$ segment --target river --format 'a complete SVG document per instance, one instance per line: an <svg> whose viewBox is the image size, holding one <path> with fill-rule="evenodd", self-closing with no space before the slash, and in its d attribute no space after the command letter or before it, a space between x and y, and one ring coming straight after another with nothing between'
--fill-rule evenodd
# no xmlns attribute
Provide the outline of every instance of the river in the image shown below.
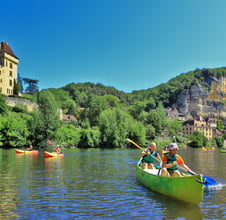
<svg viewBox="0 0 226 220"><path fill-rule="evenodd" d="M178 152L184 159L187 164L196 172L202 173L215 179L218 183L216 187L205 189L203 199L199 206L187 204L150 191L136 181L135 168L139 158L140 150L134 149L63 149L65 158L44 158L42 149L38 155L20 155L16 154L14 149L0 149L0 219L143 219L181 219L190 219L194 220L207 219L226 219L226 153L220 153L218 149L214 151L203 151L200 149L182 149Z"/></svg>

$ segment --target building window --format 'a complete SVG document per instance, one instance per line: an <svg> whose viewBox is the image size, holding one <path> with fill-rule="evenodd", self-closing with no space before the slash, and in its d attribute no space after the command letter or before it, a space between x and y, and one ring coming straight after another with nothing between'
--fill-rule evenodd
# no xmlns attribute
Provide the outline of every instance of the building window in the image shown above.
<svg viewBox="0 0 226 220"><path fill-rule="evenodd" d="M14 64L10 63L10 68L13 69L13 65Z"/></svg>
<svg viewBox="0 0 226 220"><path fill-rule="evenodd" d="M12 86L13 85L12 80L9 80L9 86Z"/></svg>
<svg viewBox="0 0 226 220"><path fill-rule="evenodd" d="M12 77L13 75L12 71L9 71L9 76Z"/></svg>

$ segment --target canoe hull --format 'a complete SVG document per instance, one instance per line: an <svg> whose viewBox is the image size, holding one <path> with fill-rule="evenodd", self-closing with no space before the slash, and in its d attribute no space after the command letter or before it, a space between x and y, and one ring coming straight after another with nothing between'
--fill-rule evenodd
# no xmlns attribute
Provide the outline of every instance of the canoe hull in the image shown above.
<svg viewBox="0 0 226 220"><path fill-rule="evenodd" d="M199 180L202 181L202 175L198 175L181 177L164 177L152 174L144 170L140 167L138 162L136 170L136 175L137 179L141 184L154 191L186 202L194 204L198 204L201 202L203 195L203 191L204 187L203 184L195 180Z"/></svg>
<svg viewBox="0 0 226 220"><path fill-rule="evenodd" d="M220 150L221 153L226 153L226 150L222 150L224 149Z"/></svg>
<svg viewBox="0 0 226 220"><path fill-rule="evenodd" d="M64 154L60 153L62 154L53 153L45 151L44 152L44 156L47 157L64 157Z"/></svg>
<svg viewBox="0 0 226 220"><path fill-rule="evenodd" d="M14 151L18 154L32 154L37 155L38 154L38 150L26 151L17 149Z"/></svg>

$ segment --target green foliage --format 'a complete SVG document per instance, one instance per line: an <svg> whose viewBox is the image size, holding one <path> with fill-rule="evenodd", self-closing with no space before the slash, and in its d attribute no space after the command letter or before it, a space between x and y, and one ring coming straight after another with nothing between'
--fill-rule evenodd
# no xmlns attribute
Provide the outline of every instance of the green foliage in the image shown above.
<svg viewBox="0 0 226 220"><path fill-rule="evenodd" d="M38 84L39 80L36 80L28 78L23 78L24 83L28 85L27 86L25 90L25 92L32 94L37 93L38 91Z"/></svg>
<svg viewBox="0 0 226 220"><path fill-rule="evenodd" d="M6 103L5 98L3 95L0 95L0 114L2 115L6 115L8 113L9 109L9 108Z"/></svg>
<svg viewBox="0 0 226 220"><path fill-rule="evenodd" d="M143 123L140 122L132 119L129 119L128 122L128 138L132 139L137 143L142 144L140 145L144 145L146 141L146 130L143 124Z"/></svg>
<svg viewBox="0 0 226 220"><path fill-rule="evenodd" d="M75 114L78 110L78 106L75 101L71 98L68 91L65 91L61 89L55 89L51 88L51 89L46 90L49 91L53 94L54 97L58 108L61 108L67 111L63 111L66 113L71 115L75 115Z"/></svg>
<svg viewBox="0 0 226 220"><path fill-rule="evenodd" d="M136 119L138 119L141 114L145 112L144 111L146 107L146 103L142 101L138 101L133 104L134 105L129 106L129 113Z"/></svg>
<svg viewBox="0 0 226 220"><path fill-rule="evenodd" d="M225 141L226 139L226 134L222 134L224 135L222 136Z"/></svg>
<svg viewBox="0 0 226 220"><path fill-rule="evenodd" d="M152 125L148 124L145 126L146 130L146 135L147 139L154 139L156 136L155 126L154 128Z"/></svg>
<svg viewBox="0 0 226 220"><path fill-rule="evenodd" d="M139 143L143 142L143 140L145 136L145 130L142 124L140 123L135 123L135 120L127 113L119 109L114 109L110 110L106 110L102 112L100 116L99 127L101 135L101 146L108 147L120 147L125 146L125 141L127 137L133 137L135 141L135 139L139 140Z"/></svg>
<svg viewBox="0 0 226 220"><path fill-rule="evenodd" d="M96 84L87 82L88 83L76 83L78 84L72 83L67 85L61 88L64 90L68 92L70 96L79 106L87 108L88 105L93 96L100 96L111 95L117 97L121 102L126 103L127 101L127 97L126 93L119 91L112 87L105 86L99 83Z"/></svg>
<svg viewBox="0 0 226 220"><path fill-rule="evenodd" d="M100 143L100 131L98 129L94 129L88 128L86 129L81 129L80 132L80 136L81 134L80 138L79 147L83 147L81 148L88 147L98 147Z"/></svg>
<svg viewBox="0 0 226 220"><path fill-rule="evenodd" d="M217 136L215 138L216 143L219 148L222 148L224 145L224 138Z"/></svg>
<svg viewBox="0 0 226 220"><path fill-rule="evenodd" d="M219 130L223 130L224 129L224 125L222 120L218 120L217 123L217 129Z"/></svg>
<svg viewBox="0 0 226 220"><path fill-rule="evenodd" d="M30 143L28 139L29 135L30 134L28 130L27 123L26 119L19 114L15 113L9 113L9 115L7 116L1 116L0 114L0 146L9 147L18 147L22 146L27 145Z"/></svg>
<svg viewBox="0 0 226 220"><path fill-rule="evenodd" d="M39 146L47 143L47 140L54 140L56 136L56 133L59 127L60 127L59 114L57 110L57 105L55 101L54 97L49 91L45 90L41 91L38 96L38 101L39 109L36 111L32 112L33 119L29 123L31 131L32 131L32 135L31 139L33 139L36 145Z"/></svg>
<svg viewBox="0 0 226 220"><path fill-rule="evenodd" d="M178 143L183 144L187 143L186 142L186 138L183 137L178 135L174 135L175 138L172 139L175 139L171 141Z"/></svg>
<svg viewBox="0 0 226 220"><path fill-rule="evenodd" d="M170 119L172 120L167 119L166 122L167 122L166 129L169 133L169 136L176 136L180 131L182 126L182 122L180 120L176 119Z"/></svg>
<svg viewBox="0 0 226 220"><path fill-rule="evenodd" d="M77 128L71 124L64 124L59 128L58 129L56 135L56 140L60 145L67 146L78 146L78 144L80 140L80 129Z"/></svg>
<svg viewBox="0 0 226 220"><path fill-rule="evenodd" d="M13 93L13 95L19 95L19 93L21 90L21 85L18 81L17 83L15 79L14 80Z"/></svg>
<svg viewBox="0 0 226 220"><path fill-rule="evenodd" d="M93 96L88 106L89 107L85 109L81 116L82 121L83 120L86 118L90 121L90 125L93 126L94 126L98 125L99 119L101 112L107 109L111 109L115 107L119 106L119 101L117 97L110 95L105 95L103 96Z"/></svg>
<svg viewBox="0 0 226 220"><path fill-rule="evenodd" d="M153 111L149 113L146 119L146 124L152 125L155 129L155 135L160 135L162 130L164 129L164 125L165 123L164 118L161 117L161 113L160 115L159 112L155 111Z"/></svg>
<svg viewBox="0 0 226 220"><path fill-rule="evenodd" d="M192 147L200 148L204 146L206 146L206 145L208 141L208 140L200 131L196 130L195 130L191 136L189 136L190 143L188 144Z"/></svg>
<svg viewBox="0 0 226 220"><path fill-rule="evenodd" d="M23 94L21 98L24 98L30 100L32 102L36 103L37 101L37 94L35 93L31 95L27 94ZM19 97L18 96L18 98L19 98Z"/></svg>
<svg viewBox="0 0 226 220"><path fill-rule="evenodd" d="M16 112L20 113L18 112L24 113L28 113L28 111L27 106L21 103L16 103L16 104L13 108L12 106L12 111Z"/></svg>
<svg viewBox="0 0 226 220"><path fill-rule="evenodd" d="M179 94L185 89L189 88L195 84L201 84L205 90L209 92L212 78L226 76L226 67L213 69L199 69L181 74L167 82L153 88L133 92L128 94L117 90L112 87L108 87L101 84L87 83L72 83L58 89L47 89L38 93L37 80L24 79L28 86L26 90L30 95L24 94L23 97L37 103L39 108L29 114L25 106L18 104L12 108L12 112L10 112L10 108L6 105L4 96L0 96L0 114L1 118L0 141L1 146L7 146L21 144L25 145L31 142L37 146L45 146L48 140L52 140L68 146L89 147L118 147L131 146L125 141L127 137L141 144L145 144L147 139L152 140L158 136L164 136L166 130L171 137L176 136L176 140L180 143L185 141L180 138L181 122L175 119L171 120L166 117L165 108L172 107L175 103ZM207 145L207 139L198 132L194 132L190 137L192 147L201 147ZM57 108L61 108L65 114L75 115L77 122L64 123L59 121L59 116ZM219 130L223 129L223 122L219 121L217 125ZM15 82L14 94L18 93L19 88ZM214 141L220 146L222 141L218 138ZM18 119L14 114L17 114L22 118ZM11 119L7 114L14 115ZM22 138L23 132L26 139ZM19 123L21 128L17 127Z"/></svg>
<svg viewBox="0 0 226 220"><path fill-rule="evenodd" d="M185 89L187 89L191 87L191 85L198 84L202 85L203 89L207 91L209 91L211 87L211 82L210 78L213 77L217 77L226 76L226 67L221 67L223 68L207 69L197 69L193 71L190 71L186 73L182 73L176 77L173 78L166 83L161 84L153 88L147 89L146 90L134 91L130 94L128 94L130 104L133 104L135 102L148 100L149 96L150 97L154 98L156 104L157 103L162 102L162 103L164 107L168 107L173 106L173 105L176 101L179 94Z"/></svg>

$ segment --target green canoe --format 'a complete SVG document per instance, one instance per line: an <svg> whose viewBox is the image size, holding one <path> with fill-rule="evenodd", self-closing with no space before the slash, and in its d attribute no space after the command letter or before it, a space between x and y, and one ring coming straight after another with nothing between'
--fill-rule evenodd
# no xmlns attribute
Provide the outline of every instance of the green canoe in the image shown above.
<svg viewBox="0 0 226 220"><path fill-rule="evenodd" d="M147 169L143 170L140 166L140 160L137 164L136 171L136 175L137 179L141 184L154 191L174 198L187 202L195 204L199 204L201 202L203 194L204 187L202 183L202 175L196 175L180 177L167 177L159 176L158 173L158 169Z"/></svg>
<svg viewBox="0 0 226 220"><path fill-rule="evenodd" d="M220 152L222 153L226 153L226 149L221 149Z"/></svg>

